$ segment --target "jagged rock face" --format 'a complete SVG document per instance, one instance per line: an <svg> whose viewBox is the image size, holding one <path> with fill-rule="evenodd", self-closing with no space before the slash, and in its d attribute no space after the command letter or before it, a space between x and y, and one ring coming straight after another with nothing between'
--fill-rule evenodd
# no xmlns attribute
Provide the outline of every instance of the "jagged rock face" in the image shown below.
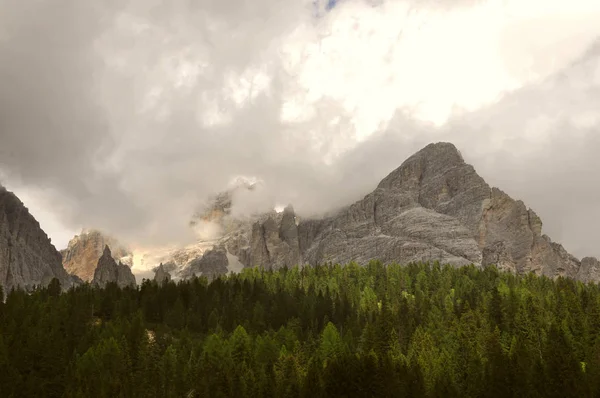
<svg viewBox="0 0 600 398"><path fill-rule="evenodd" d="M154 280L160 284L165 283L163 282L168 282L171 280L171 276L164 265L161 263L155 272Z"/></svg>
<svg viewBox="0 0 600 398"><path fill-rule="evenodd" d="M112 282L117 283L118 286L122 288L127 286L136 287L136 282L135 277L128 266L121 263L117 263L114 259L108 246L105 246L103 253L98 262L94 274L92 285L104 288L106 284Z"/></svg>
<svg viewBox="0 0 600 398"><path fill-rule="evenodd" d="M233 255L245 266L261 266L267 268L278 268L297 264L346 263L353 261L363 265L374 258L386 263L405 263L421 261L436 261L460 266L469 264L482 265L494 264L503 270L519 273L533 272L538 275L571 277L586 281L600 281L600 269L597 260L589 258L579 261L558 244L542 233L542 223L539 217L521 201L515 200L499 189L490 187L462 157L459 151L451 143L436 143L427 146L412 156L380 182L376 189L361 200L325 218L298 220L291 205L281 213L274 212L237 219L231 217L232 198L230 193L219 195L215 203L200 219L218 223L224 234L213 243L219 248L186 259L187 269L213 276L227 271L227 257Z"/></svg>
<svg viewBox="0 0 600 398"><path fill-rule="evenodd" d="M459 266L473 263L479 265L496 264L500 269L520 273L532 272L552 277L559 275L587 280L599 280L600 276L597 263L590 259L580 262L561 246L542 233L542 222L535 212L498 189L490 187L476 172L472 166L465 163L459 151L450 143L438 143L429 145L411 157L381 181L376 190L357 202L324 219L302 221L296 226L291 208L281 216L269 216L246 229L245 238L248 244L237 244L241 240L229 239L227 248L247 266L279 267L299 263L317 264L327 262L346 263L352 261L364 264L373 258L386 262L438 261Z"/></svg>
<svg viewBox="0 0 600 398"><path fill-rule="evenodd" d="M185 278L193 276L205 276L209 281L220 275L227 274L229 262L227 255L227 250L222 246L216 246L205 252L202 257L192 260L183 272Z"/></svg>
<svg viewBox="0 0 600 398"><path fill-rule="evenodd" d="M578 279L585 283L592 282L596 282L600 281L600 262L598 259L591 257L586 257L581 260L581 265L578 271L577 278Z"/></svg>
<svg viewBox="0 0 600 398"><path fill-rule="evenodd" d="M250 246L250 255L242 254L238 256L242 262L246 261L249 265L259 265L269 268L279 268L285 265L289 266L301 264L298 229L293 208L289 206L284 209L283 214L276 214L268 216L264 221L256 221L253 225Z"/></svg>
<svg viewBox="0 0 600 398"><path fill-rule="evenodd" d="M0 185L0 284L6 293L13 288L20 287L27 290L31 289L34 285L47 285L54 277L59 280L64 290L74 285L74 281L62 266L61 256L39 224L19 199L13 194Z"/></svg>
<svg viewBox="0 0 600 398"><path fill-rule="evenodd" d="M87 230L74 237L69 243L67 248L61 251L64 268L70 273L76 275L84 281L92 281L98 261L102 255L103 251L106 246L110 248L113 258L117 262L121 261L127 265L131 266L132 253L122 245L115 239L106 235L99 231L95 230Z"/></svg>

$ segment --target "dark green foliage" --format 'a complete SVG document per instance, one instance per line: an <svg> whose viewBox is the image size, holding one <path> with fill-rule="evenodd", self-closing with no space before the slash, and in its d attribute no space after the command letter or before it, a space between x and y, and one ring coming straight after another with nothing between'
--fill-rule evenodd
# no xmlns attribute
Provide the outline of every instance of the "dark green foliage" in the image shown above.
<svg viewBox="0 0 600 398"><path fill-rule="evenodd" d="M421 264L383 266L375 261L364 267L353 264L273 270L247 269L238 275L220 278L209 284L205 278L159 285L147 280L137 289L120 289L112 283L104 289L92 289L88 284L61 294L58 280L30 294L19 291L8 292L5 301L0 300L0 397L313 397L600 397L600 287L560 278L555 281L542 277L505 274L492 267L483 269Z"/></svg>

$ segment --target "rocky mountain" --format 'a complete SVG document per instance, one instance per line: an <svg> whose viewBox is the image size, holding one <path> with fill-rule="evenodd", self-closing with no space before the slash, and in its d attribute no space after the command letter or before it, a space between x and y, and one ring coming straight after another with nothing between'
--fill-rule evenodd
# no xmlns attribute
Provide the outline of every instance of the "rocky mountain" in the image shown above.
<svg viewBox="0 0 600 398"><path fill-rule="evenodd" d="M220 194L193 217L192 226L212 225L218 233L208 239L149 258L146 265L160 264L155 279L186 278L195 275L210 278L252 266L279 268L285 265L354 262L364 264L373 258L387 263L398 262L437 261L458 266L469 264L481 266L493 264L504 270L517 273L533 273L550 277L565 276L587 282L600 280L600 262L592 256L579 260L542 232L542 220L520 200L515 200L499 189L488 185L472 166L466 163L457 148L449 143L436 143L427 146L409 158L380 182L375 190L360 200L325 217L316 219L299 219L291 205L282 211L242 216L232 214L235 193L241 189L254 190L254 184L246 184ZM0 187L0 283L5 290L18 286L29 289L36 285L44 285L56 276L65 288L82 281L69 274L65 268L74 272L83 280L102 287L111 280L123 286L136 284L129 266L122 261L131 262L132 254L114 239L94 230L84 231L73 239L61 257L37 222L15 195Z"/></svg>
<svg viewBox="0 0 600 398"><path fill-rule="evenodd" d="M108 282L115 282L120 287L130 286L135 287L136 285L136 280L130 268L120 262L117 264L112 255L109 247L105 246L103 253L99 259L94 274L92 281L92 285L104 288Z"/></svg>
<svg viewBox="0 0 600 398"><path fill-rule="evenodd" d="M102 255L105 245L109 247L115 261L119 261L131 267L132 265L132 253L114 238L107 235L97 230L83 230L80 235L76 235L73 239L70 240L66 249L61 250L62 262L65 269L70 273L76 275L84 281L88 282L92 280L98 261Z"/></svg>
<svg viewBox="0 0 600 398"><path fill-rule="evenodd" d="M164 265L162 263L156 268L155 273L154 280L160 284L161 284L166 281L167 282L171 281L171 276Z"/></svg>
<svg viewBox="0 0 600 398"><path fill-rule="evenodd" d="M427 146L412 156L380 182L376 189L361 200L325 218L298 220L292 207L288 206L283 212L258 215L233 223L226 207L211 221L236 226L236 228L226 228L212 250L197 259L190 261L186 267L197 271L201 266L212 274L226 272L227 256L241 262L245 266L259 266L274 268L295 264L342 263L353 261L364 264L372 259L379 259L385 263L397 262L438 261L458 266L470 264L482 265L495 264L501 269L518 273L532 273L554 277L561 275L585 281L600 281L600 263L594 258L577 259L543 233L541 219L520 200L515 200L499 189L489 186L464 159L455 146L449 143L436 143Z"/></svg>
<svg viewBox="0 0 600 398"><path fill-rule="evenodd" d="M437 261L458 265L473 263L479 265L495 264L502 269L519 273L532 272L553 277L560 275L576 278L582 263L566 252L564 248L542 233L542 223L539 217L521 201L513 199L499 189L490 187L462 157L453 144L439 143L429 145L408 159L380 182L377 188L363 199L327 219L302 223L298 226L301 251L304 261L313 264L326 261L341 262L355 261L364 262L371 258L378 258L385 262Z"/></svg>
<svg viewBox="0 0 600 398"><path fill-rule="evenodd" d="M251 231L253 220L264 219L265 215L257 215L250 217L232 217L232 202L235 194L243 190L251 192L255 189L256 184L245 180L238 180L233 187L210 198L191 218L190 226L198 232L200 236L197 242L183 247L149 250L142 253L136 253L141 267L154 267L154 273L158 268L159 263L175 280L196 275L203 275L211 278L215 275L231 272L239 272L244 266L234 254L222 244L228 242L237 246L236 251L249 243L249 231Z"/></svg>
<svg viewBox="0 0 600 398"><path fill-rule="evenodd" d="M586 257L581 260L579 269L575 278L584 282L600 282L600 263L598 259L591 257Z"/></svg>
<svg viewBox="0 0 600 398"><path fill-rule="evenodd" d="M47 285L53 278L57 278L65 290L77 282L77 278L71 277L63 267L61 260L61 256L39 224L20 200L13 194L0 185L0 284L6 293L13 288L20 287L28 290L37 285Z"/></svg>
<svg viewBox="0 0 600 398"><path fill-rule="evenodd" d="M385 263L406 263L422 261L437 261L458 266L473 264L480 266L494 264L503 270L518 273L532 273L554 277L561 275L585 281L600 281L600 264L597 259L589 257L579 260L542 232L542 220L520 200L515 200L499 189L489 186L465 160L453 144L443 142L428 145L409 158L382 180L374 190L362 199L323 218L300 219L290 204L281 212L274 211L242 217L232 213L235 193L241 190L253 191L256 184L244 183L218 195L193 216L191 226L195 228L210 226L213 236L202 239L192 245L142 257L146 265L161 264L175 279L202 275L211 279L218 275L253 266L279 268L285 265L356 262L362 265L375 258Z"/></svg>
<svg viewBox="0 0 600 398"><path fill-rule="evenodd" d="M204 276L209 280L213 280L216 276L226 274L228 271L228 266L229 262L226 249L221 245L208 250L201 256L191 261L184 269L181 276L184 278L188 278L194 275L197 276Z"/></svg>

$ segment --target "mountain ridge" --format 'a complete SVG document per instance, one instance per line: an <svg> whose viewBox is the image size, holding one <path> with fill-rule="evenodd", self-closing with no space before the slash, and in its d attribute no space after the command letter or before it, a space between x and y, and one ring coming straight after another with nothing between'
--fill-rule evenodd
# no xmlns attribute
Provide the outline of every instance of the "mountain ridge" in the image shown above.
<svg viewBox="0 0 600 398"><path fill-rule="evenodd" d="M229 206L219 206L219 213L210 212L210 220L220 225L225 232L210 245L204 241L206 249L195 252L199 259L206 253L224 252L219 263L213 257L205 271L199 265L205 262L191 260L186 264L178 264L184 275L208 273L214 275L216 269L227 270L231 259L241 262L245 267L257 265L268 268L277 268L298 263L312 265L327 262L346 263L354 261L362 264L376 258L386 263L399 262L438 261L459 266L473 264L480 266L495 264L499 269L521 274L529 272L550 277L565 276L588 282L600 280L600 265L595 257L587 257L579 260L542 232L543 223L538 215L521 200L515 200L499 188L490 186L463 157L459 150L450 142L430 143L408 158L398 167L386 175L373 190L362 198L321 218L299 219L290 205L281 213L271 212L252 216L242 220L233 220L229 212L231 201L226 194L218 195L219 201Z"/></svg>
<svg viewBox="0 0 600 398"><path fill-rule="evenodd" d="M542 232L542 221L532 209L526 207L523 201L513 199L503 191L487 184L471 165L466 163L457 148L450 142L431 143L411 156L381 180L376 189L359 200L322 219L301 220L297 226L298 245L301 263L313 265L324 262L346 263L352 261L363 263L376 258L386 262L440 261L456 265L475 264L481 266L495 263L500 269L520 273L532 272L552 277L562 275L587 281L597 276L597 260L590 257L585 263L586 271L582 270L581 262ZM283 242L274 232L281 224L283 217L268 216L265 221L254 221L250 232L239 238L225 237L225 246L247 266L258 265L270 267L282 266L288 253Z"/></svg>
<svg viewBox="0 0 600 398"><path fill-rule="evenodd" d="M110 249L108 245L105 245L103 252L97 263L91 283L93 286L97 286L101 288L105 287L107 283L115 283L122 288L129 286L136 287L136 279L128 266L114 260Z"/></svg>
<svg viewBox="0 0 600 398"><path fill-rule="evenodd" d="M79 282L77 278L69 275L62 265L61 255L52 243L50 238L41 228L39 223L16 195L0 185L0 285L6 292L19 287L29 291L35 286L48 285L53 278L57 278L60 282L63 289L67 289Z"/></svg>
<svg viewBox="0 0 600 398"><path fill-rule="evenodd" d="M132 266L132 252L123 245L116 239L98 230L92 229L83 229L80 234L73 237L69 242L67 248L60 251L64 268L70 273L75 274L84 281L88 282L92 281L98 260L102 255L106 246L110 248L113 259L118 262L122 262L130 267Z"/></svg>
<svg viewBox="0 0 600 398"><path fill-rule="evenodd" d="M219 275L253 266L278 269L284 266L355 262L362 265L375 258L386 264L437 261L457 266L472 264L479 266L497 265L499 269L520 274L531 272L550 277L564 276L587 282L600 280L600 263L594 256L578 259L544 234L542 220L520 200L515 200L499 188L490 186L462 156L452 143L438 142L426 146L408 158L383 178L372 192L360 199L321 218L299 218L290 204L281 212L274 211L241 217L232 215L233 192L237 189L253 190L250 184L215 196L215 204L193 215L192 229L202 222L216 225L220 234L181 248L145 258L144 266L170 273L174 279L203 275L211 279ZM47 284L52 277L57 277L65 288L80 282L65 271L65 263L76 269L93 264L94 278L81 277L93 283L101 258L111 255L102 261L106 270L126 267L107 250L109 239L113 239L115 248L120 246L116 240L90 230L83 234L63 252L63 259L39 225L14 194L9 195L0 189L0 284L6 287ZM94 250L75 250L77 246L96 248L101 240L105 248L101 256ZM101 237L84 244L86 235ZM114 272L107 272L106 280L114 280ZM19 244L18 256L14 256L15 241Z"/></svg>

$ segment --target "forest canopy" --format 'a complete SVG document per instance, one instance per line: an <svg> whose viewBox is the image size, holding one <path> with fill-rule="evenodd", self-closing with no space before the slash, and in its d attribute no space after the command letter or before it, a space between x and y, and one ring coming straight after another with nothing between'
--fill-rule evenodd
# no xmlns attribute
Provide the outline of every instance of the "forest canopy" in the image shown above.
<svg viewBox="0 0 600 398"><path fill-rule="evenodd" d="M101 290L85 285L62 292L58 281L29 293L13 289L0 302L0 397L357 397L589 397L600 396L600 287L560 277L556 279L499 272L495 267L478 268L474 266L457 268L436 264L384 265L374 261L364 267L354 264L268 270L253 268L208 282L205 278L159 284L145 280L140 287L119 289L114 283Z"/></svg>

